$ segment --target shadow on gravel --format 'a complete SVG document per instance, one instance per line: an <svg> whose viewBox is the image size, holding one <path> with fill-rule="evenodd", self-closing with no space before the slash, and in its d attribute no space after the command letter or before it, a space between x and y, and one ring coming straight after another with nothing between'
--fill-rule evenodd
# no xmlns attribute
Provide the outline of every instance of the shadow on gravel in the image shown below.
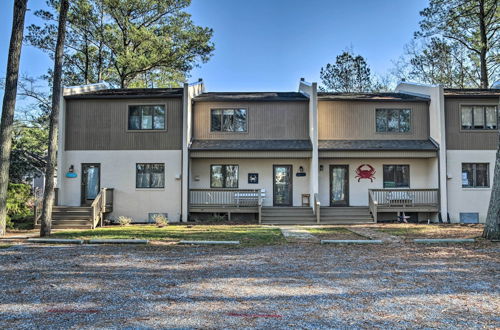
<svg viewBox="0 0 500 330"><path fill-rule="evenodd" d="M71 327L85 326L100 327L119 326L134 327L315 327L370 327L374 326L395 327L425 326L445 327L492 326L500 320L499 282L500 252L496 246L437 246L361 247L357 246L329 247L291 245L240 249L160 247L100 246L52 248L37 247L0 250L0 271L3 279L0 284L0 325ZM261 315L281 315L278 319Z"/></svg>

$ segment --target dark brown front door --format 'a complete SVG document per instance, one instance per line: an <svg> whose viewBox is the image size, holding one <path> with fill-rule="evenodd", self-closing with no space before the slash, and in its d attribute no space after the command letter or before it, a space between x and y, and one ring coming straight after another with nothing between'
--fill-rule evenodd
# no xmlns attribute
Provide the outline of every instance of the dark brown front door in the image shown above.
<svg viewBox="0 0 500 330"><path fill-rule="evenodd" d="M273 165L273 206L293 206L293 188L292 181L293 176L292 169L292 165Z"/></svg>
<svg viewBox="0 0 500 330"><path fill-rule="evenodd" d="M349 169L348 165L330 165L330 206L349 206Z"/></svg>
<svg viewBox="0 0 500 330"><path fill-rule="evenodd" d="M82 164L81 185L81 205L90 205L99 193L100 189L100 164L92 163L86 163Z"/></svg>

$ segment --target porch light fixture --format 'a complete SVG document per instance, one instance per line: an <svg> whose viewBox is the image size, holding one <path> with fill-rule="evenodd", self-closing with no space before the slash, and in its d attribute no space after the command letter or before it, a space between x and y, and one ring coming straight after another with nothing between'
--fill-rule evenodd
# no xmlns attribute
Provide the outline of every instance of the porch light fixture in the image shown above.
<svg viewBox="0 0 500 330"><path fill-rule="evenodd" d="M324 167L323 165L319 165L319 170L322 171L323 171Z"/></svg>
<svg viewBox="0 0 500 330"><path fill-rule="evenodd" d="M74 165L70 165L68 172L71 173L75 172L74 171Z"/></svg>
<svg viewBox="0 0 500 330"><path fill-rule="evenodd" d="M300 172L298 173L303 173L304 171L304 170L303 166L300 166L298 170Z"/></svg>

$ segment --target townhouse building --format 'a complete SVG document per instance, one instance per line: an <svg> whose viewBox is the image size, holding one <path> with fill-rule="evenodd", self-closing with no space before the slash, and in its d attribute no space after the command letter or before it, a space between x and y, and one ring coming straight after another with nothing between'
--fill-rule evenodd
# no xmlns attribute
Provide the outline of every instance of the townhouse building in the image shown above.
<svg viewBox="0 0 500 330"><path fill-rule="evenodd" d="M214 214L266 224L348 224L393 220L402 215L418 221L485 222L498 138L498 105L500 90L452 90L403 82L391 93L318 93L316 84L300 80L298 92L206 92L202 81L175 89L109 89L104 83L66 88L60 117L58 198L53 217L55 227L98 226L104 218L131 217L137 222L152 222L155 214L165 214L171 222L211 219Z"/></svg>

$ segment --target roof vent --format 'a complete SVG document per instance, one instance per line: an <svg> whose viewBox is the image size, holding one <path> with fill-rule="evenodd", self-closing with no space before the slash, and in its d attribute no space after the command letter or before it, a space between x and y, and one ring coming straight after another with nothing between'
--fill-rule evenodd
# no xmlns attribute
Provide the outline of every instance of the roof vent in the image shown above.
<svg viewBox="0 0 500 330"><path fill-rule="evenodd" d="M303 78L300 78L300 82L301 80L302 82L305 81L305 78L301 77Z"/></svg>

